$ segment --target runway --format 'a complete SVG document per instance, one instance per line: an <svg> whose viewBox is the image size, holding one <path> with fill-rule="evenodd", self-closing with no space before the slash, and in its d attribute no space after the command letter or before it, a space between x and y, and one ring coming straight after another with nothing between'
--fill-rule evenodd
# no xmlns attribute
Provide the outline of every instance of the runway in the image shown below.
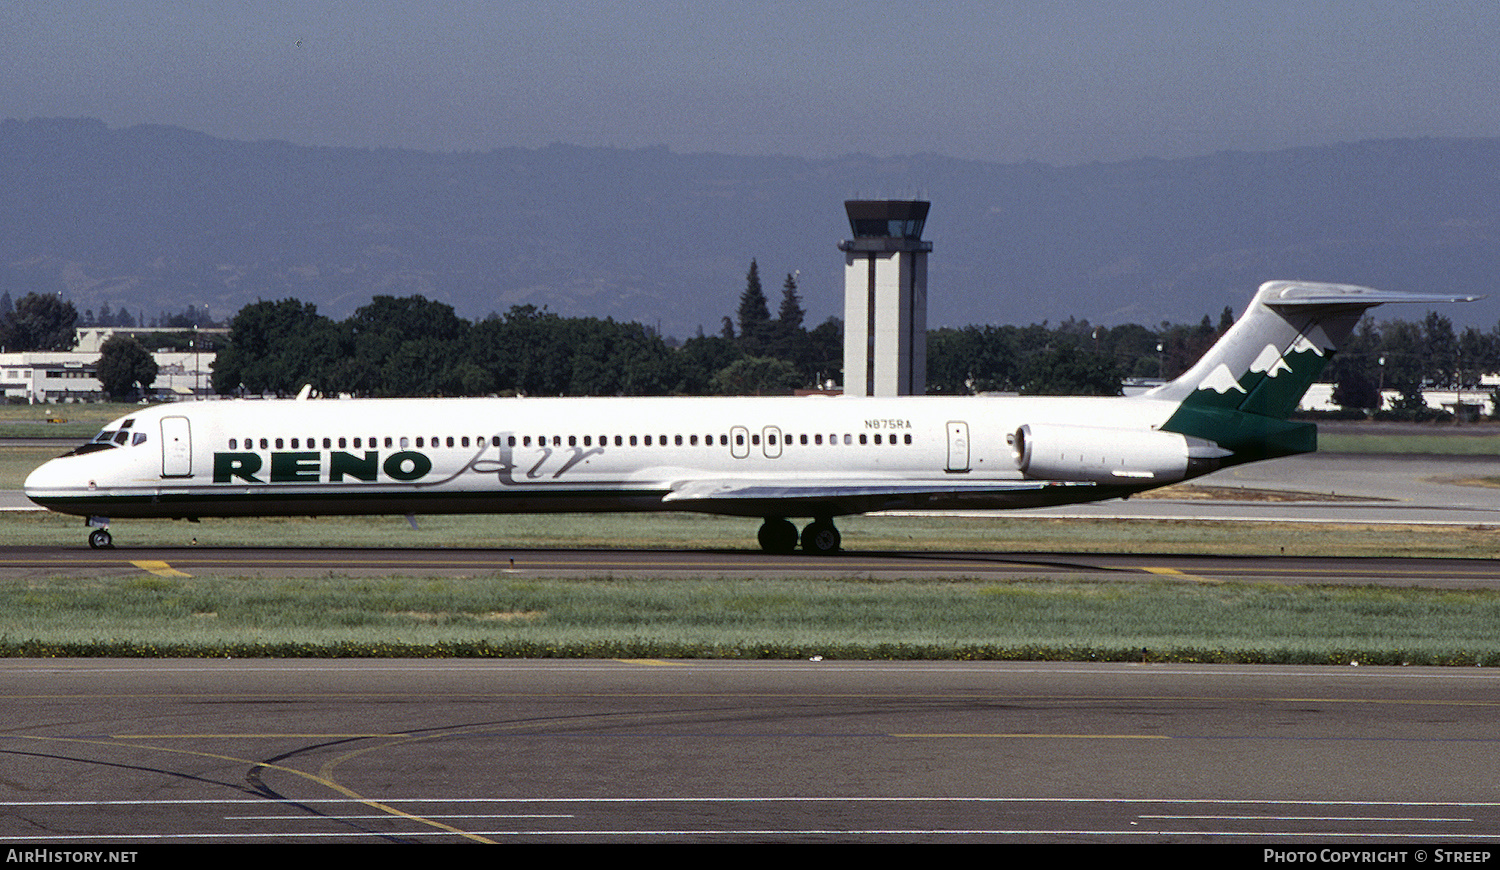
<svg viewBox="0 0 1500 870"><path fill-rule="evenodd" d="M1487 669L1046 664L982 662L392 661L0 660L0 841L20 849L98 843L120 848L159 843L649 843L854 842L1229 843L1262 846L1483 850L1500 839L1500 677ZM8 547L0 550L0 579L39 576L371 575L786 576L1159 576L1193 584L1236 581L1494 587L1496 560L1252 558L1028 552L862 552L854 544L838 557L771 556L747 550L352 549ZM1241 510L1244 518L1500 525L1496 490L1454 481L1500 473L1493 459L1385 462L1368 458L1299 458L1243 468L1259 477L1208 479L1217 485L1308 493L1306 501L1140 499L1069 510L1095 516L1210 516Z"/></svg>
<svg viewBox="0 0 1500 870"><path fill-rule="evenodd" d="M0 579L65 576L107 577L154 575L176 577L214 575L275 577L360 576L494 576L808 577L893 579L919 577L1153 576L1200 583L1251 582L1419 586L1435 588L1493 588L1500 584L1500 559L1307 557L1099 554L1028 552L851 552L833 556L770 555L755 551L659 550L571 550L244 548L147 548L93 550L77 547L4 547L0 549Z"/></svg>
<svg viewBox="0 0 1500 870"><path fill-rule="evenodd" d="M1500 840L1500 673L1474 669L1289 668L969 663L507 661L10 661L1 662L0 748L7 770L0 784L0 841L18 847L79 843L648 842L1163 842L1465 844Z"/></svg>

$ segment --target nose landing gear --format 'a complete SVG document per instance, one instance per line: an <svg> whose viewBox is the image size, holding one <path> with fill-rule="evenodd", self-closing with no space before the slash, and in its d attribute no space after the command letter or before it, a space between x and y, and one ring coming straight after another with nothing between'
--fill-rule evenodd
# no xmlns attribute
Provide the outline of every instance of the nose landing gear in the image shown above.
<svg viewBox="0 0 1500 870"><path fill-rule="evenodd" d="M85 524L94 528L89 535L88 540L92 549L112 549L112 537L108 530L108 518L100 517L87 517Z"/></svg>

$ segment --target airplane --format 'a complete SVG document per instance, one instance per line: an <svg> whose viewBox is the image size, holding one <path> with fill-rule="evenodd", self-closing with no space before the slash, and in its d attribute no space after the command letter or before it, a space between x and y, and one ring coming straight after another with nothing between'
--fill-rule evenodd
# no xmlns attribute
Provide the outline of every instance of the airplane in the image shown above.
<svg viewBox="0 0 1500 870"><path fill-rule="evenodd" d="M763 397L334 399L231 400L153 406L111 421L93 440L37 468L24 482L26 496L45 509L86 517L91 547L111 547L110 519L350 515L485 514L678 511L761 518L758 541L767 552L829 554L842 549L837 517L887 510L928 511L1024 508L1124 498L1237 464L1315 451L1316 426L1287 418L1366 310L1379 304L1471 301L1480 297L1419 295L1320 282L1270 281L1261 286L1240 318L1194 366L1173 381L1131 397ZM799 533L792 518L811 520Z"/></svg>

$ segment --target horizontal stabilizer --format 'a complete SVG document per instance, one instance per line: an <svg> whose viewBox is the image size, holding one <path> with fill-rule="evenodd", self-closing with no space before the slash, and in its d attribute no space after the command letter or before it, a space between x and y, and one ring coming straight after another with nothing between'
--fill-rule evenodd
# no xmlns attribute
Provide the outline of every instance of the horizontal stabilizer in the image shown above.
<svg viewBox="0 0 1500 870"><path fill-rule="evenodd" d="M1279 281L1269 283L1261 288L1260 301L1271 307L1297 306L1357 305L1367 307L1391 303L1419 303L1432 304L1475 301L1483 297L1476 296L1421 294L1381 290L1362 286L1313 282Z"/></svg>

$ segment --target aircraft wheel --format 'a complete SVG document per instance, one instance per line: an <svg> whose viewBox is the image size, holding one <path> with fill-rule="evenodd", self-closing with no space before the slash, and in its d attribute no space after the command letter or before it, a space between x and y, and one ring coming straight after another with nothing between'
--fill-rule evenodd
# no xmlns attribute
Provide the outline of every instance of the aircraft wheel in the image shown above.
<svg viewBox="0 0 1500 870"><path fill-rule="evenodd" d="M758 533L758 540L762 549L769 553L783 554L793 552L796 548L798 540L798 534L795 526L787 520L780 518L768 518L761 527Z"/></svg>
<svg viewBox="0 0 1500 870"><path fill-rule="evenodd" d="M808 525L803 531L801 537L801 546L804 551L811 554L824 555L835 553L840 549L841 541L841 536L833 523L827 520L818 520Z"/></svg>
<svg viewBox="0 0 1500 870"><path fill-rule="evenodd" d="M92 549L107 549L112 548L112 537L108 531L104 529L96 529L90 533L88 541Z"/></svg>

